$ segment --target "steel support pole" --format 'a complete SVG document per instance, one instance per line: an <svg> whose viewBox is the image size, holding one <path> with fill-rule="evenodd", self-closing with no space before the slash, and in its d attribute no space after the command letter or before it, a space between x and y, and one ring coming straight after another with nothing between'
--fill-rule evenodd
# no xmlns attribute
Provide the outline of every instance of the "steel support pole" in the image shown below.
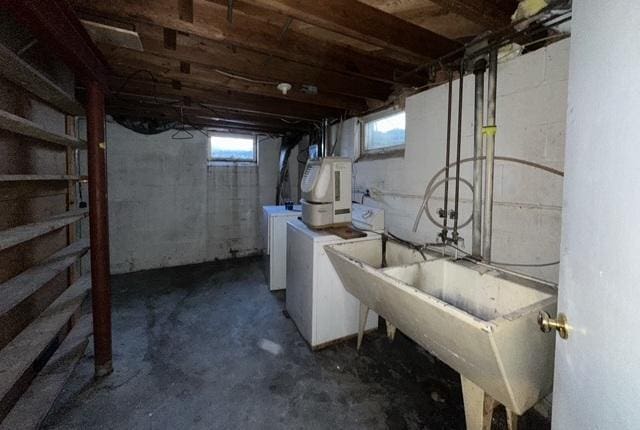
<svg viewBox="0 0 640 430"><path fill-rule="evenodd" d="M87 85L87 128L90 226L92 298L95 376L100 377L112 373L111 299L107 192L106 159L105 130L105 115L104 92L97 82L91 80Z"/></svg>
<svg viewBox="0 0 640 430"><path fill-rule="evenodd" d="M474 122L474 150L473 173L473 204L472 255L476 257L480 257L482 252L482 199L483 163L481 159L483 155L483 136L484 114L484 81L485 71L487 64L486 60L482 59L476 62L474 68L475 81Z"/></svg>
<svg viewBox="0 0 640 430"><path fill-rule="evenodd" d="M485 201L483 223L483 259L488 262L491 262L492 223L494 180L494 158L495 154L496 114L497 80L497 49L490 53L489 69L487 115L487 126L483 128L486 136L486 178Z"/></svg>

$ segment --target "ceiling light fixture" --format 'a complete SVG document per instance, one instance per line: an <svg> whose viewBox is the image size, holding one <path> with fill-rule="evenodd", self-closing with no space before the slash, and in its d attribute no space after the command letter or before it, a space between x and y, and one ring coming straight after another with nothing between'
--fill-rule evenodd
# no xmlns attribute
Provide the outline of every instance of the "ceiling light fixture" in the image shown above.
<svg viewBox="0 0 640 430"><path fill-rule="evenodd" d="M287 95L288 91L289 91L292 89L292 85L288 83L284 82L280 83L279 83L276 88L280 91L281 91L283 95Z"/></svg>

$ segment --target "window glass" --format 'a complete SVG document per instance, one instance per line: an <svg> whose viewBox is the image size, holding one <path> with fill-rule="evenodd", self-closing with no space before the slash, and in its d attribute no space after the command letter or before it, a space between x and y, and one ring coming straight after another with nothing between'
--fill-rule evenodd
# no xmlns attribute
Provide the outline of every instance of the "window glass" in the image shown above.
<svg viewBox="0 0 640 430"><path fill-rule="evenodd" d="M405 143L405 112L400 112L377 119L365 122L365 128L364 151L374 151L402 147Z"/></svg>
<svg viewBox="0 0 640 430"><path fill-rule="evenodd" d="M235 161L256 162L256 156L255 150L256 148L254 136L245 136L229 135L227 136L219 135L210 136L210 148L209 159L216 161Z"/></svg>

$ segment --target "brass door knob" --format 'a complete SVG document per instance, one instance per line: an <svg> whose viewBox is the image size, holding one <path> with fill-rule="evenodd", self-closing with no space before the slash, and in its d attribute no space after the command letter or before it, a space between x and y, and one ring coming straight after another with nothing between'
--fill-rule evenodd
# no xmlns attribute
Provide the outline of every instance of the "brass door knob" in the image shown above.
<svg viewBox="0 0 640 430"><path fill-rule="evenodd" d="M554 329L557 331L562 339L567 339L569 334L569 327L567 319L565 315L561 313L558 314L556 319L552 319L548 313L544 311L540 311L538 317L538 324L541 331L547 333Z"/></svg>

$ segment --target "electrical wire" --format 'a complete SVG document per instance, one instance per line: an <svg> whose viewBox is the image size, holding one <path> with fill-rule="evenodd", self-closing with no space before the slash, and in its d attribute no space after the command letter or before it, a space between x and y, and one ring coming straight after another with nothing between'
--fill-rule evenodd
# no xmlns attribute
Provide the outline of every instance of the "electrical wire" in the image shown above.
<svg viewBox="0 0 640 430"><path fill-rule="evenodd" d="M224 76L234 79L242 80L248 82L260 84L271 85L277 85L281 82L255 79L243 76L228 72L218 69L212 69L216 72Z"/></svg>

